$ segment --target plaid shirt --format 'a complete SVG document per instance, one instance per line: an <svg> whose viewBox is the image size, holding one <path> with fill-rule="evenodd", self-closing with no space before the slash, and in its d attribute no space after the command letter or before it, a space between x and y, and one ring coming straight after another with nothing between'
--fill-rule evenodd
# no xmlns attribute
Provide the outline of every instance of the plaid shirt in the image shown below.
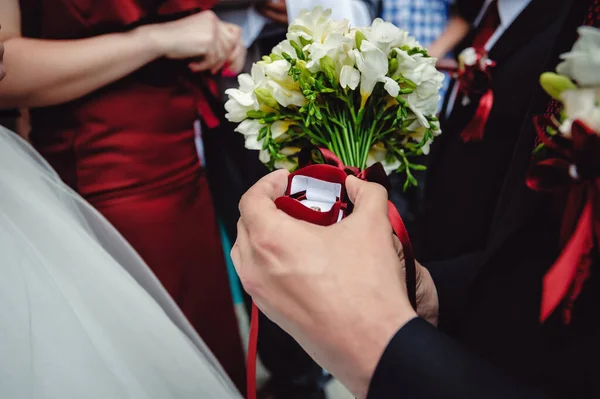
<svg viewBox="0 0 600 399"><path fill-rule="evenodd" d="M382 18L409 32L410 35L415 37L422 46L427 47L435 41L443 32L449 19L450 11L450 6L455 0L383 0L383 7Z"/></svg>
<svg viewBox="0 0 600 399"><path fill-rule="evenodd" d="M383 5L382 18L407 31L410 35L415 37L422 46L427 47L431 45L444 31L450 15L450 7L456 0L383 0ZM440 92L440 109L441 109L447 89L448 90L450 79L447 73L443 86Z"/></svg>

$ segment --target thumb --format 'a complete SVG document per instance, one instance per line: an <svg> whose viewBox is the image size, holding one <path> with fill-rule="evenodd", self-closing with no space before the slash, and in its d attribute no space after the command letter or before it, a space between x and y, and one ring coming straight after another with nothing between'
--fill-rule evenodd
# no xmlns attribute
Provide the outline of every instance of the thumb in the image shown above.
<svg viewBox="0 0 600 399"><path fill-rule="evenodd" d="M354 209L353 214L360 215L370 218L388 218L388 194L386 189L379 184L367 182L361 180L353 176L349 176L346 180L346 188L349 198L354 205Z"/></svg>

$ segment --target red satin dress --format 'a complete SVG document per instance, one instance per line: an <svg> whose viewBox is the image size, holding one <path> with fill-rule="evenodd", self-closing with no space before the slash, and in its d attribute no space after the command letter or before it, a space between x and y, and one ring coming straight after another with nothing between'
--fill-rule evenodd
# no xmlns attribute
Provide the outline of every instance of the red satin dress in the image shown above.
<svg viewBox="0 0 600 399"><path fill-rule="evenodd" d="M124 236L141 255L179 305L239 388L244 384L244 357L228 281L228 277L208 184L200 164L195 145L194 121L207 109L205 99L197 89L183 62L159 60L118 81L82 98L62 105L32 110L32 142L58 172L64 180L102 213ZM213 6L214 0L21 0L24 35L47 39L78 39L110 32L126 31L137 24L174 18ZM207 123L214 125L214 119L206 119Z"/></svg>

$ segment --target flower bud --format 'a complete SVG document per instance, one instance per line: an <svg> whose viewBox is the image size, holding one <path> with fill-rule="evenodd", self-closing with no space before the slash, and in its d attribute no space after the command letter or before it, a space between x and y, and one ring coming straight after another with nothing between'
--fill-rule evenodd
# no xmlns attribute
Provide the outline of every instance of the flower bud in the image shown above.
<svg viewBox="0 0 600 399"><path fill-rule="evenodd" d="M540 83L544 90L552 97L557 100L562 101L561 95L564 91L577 89L577 87L568 77L551 72L547 72L542 74L540 78Z"/></svg>
<svg viewBox="0 0 600 399"><path fill-rule="evenodd" d="M332 58L328 56L326 56L320 59L320 65L327 78L329 82L333 87L337 86L336 65Z"/></svg>
<svg viewBox="0 0 600 399"><path fill-rule="evenodd" d="M259 102L268 106L274 109L279 109L279 105L277 101L276 101L271 93L267 89L263 88L259 88L254 91Z"/></svg>

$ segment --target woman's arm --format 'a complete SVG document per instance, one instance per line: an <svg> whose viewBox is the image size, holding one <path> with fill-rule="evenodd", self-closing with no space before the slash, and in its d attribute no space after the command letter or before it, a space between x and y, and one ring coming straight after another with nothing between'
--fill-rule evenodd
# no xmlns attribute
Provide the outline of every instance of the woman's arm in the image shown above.
<svg viewBox="0 0 600 399"><path fill-rule="evenodd" d="M172 22L141 27L125 33L108 34L79 40L40 40L21 37L19 0L3 0L0 4L0 24L3 32L0 39L5 41L5 64L7 76L0 84L0 108L19 107L38 107L58 104L74 100L125 76L154 60L163 56L176 59L203 57L203 62L193 64L193 71L210 69L214 71L222 67L231 51L239 39L239 31L232 34L218 34L226 28L212 12L207 11Z"/></svg>
<svg viewBox="0 0 600 399"><path fill-rule="evenodd" d="M431 44L428 51L431 56L437 58L442 58L456 46L466 35L469 31L470 27L469 23L465 19L459 15L454 15L449 20L443 33L435 42Z"/></svg>

